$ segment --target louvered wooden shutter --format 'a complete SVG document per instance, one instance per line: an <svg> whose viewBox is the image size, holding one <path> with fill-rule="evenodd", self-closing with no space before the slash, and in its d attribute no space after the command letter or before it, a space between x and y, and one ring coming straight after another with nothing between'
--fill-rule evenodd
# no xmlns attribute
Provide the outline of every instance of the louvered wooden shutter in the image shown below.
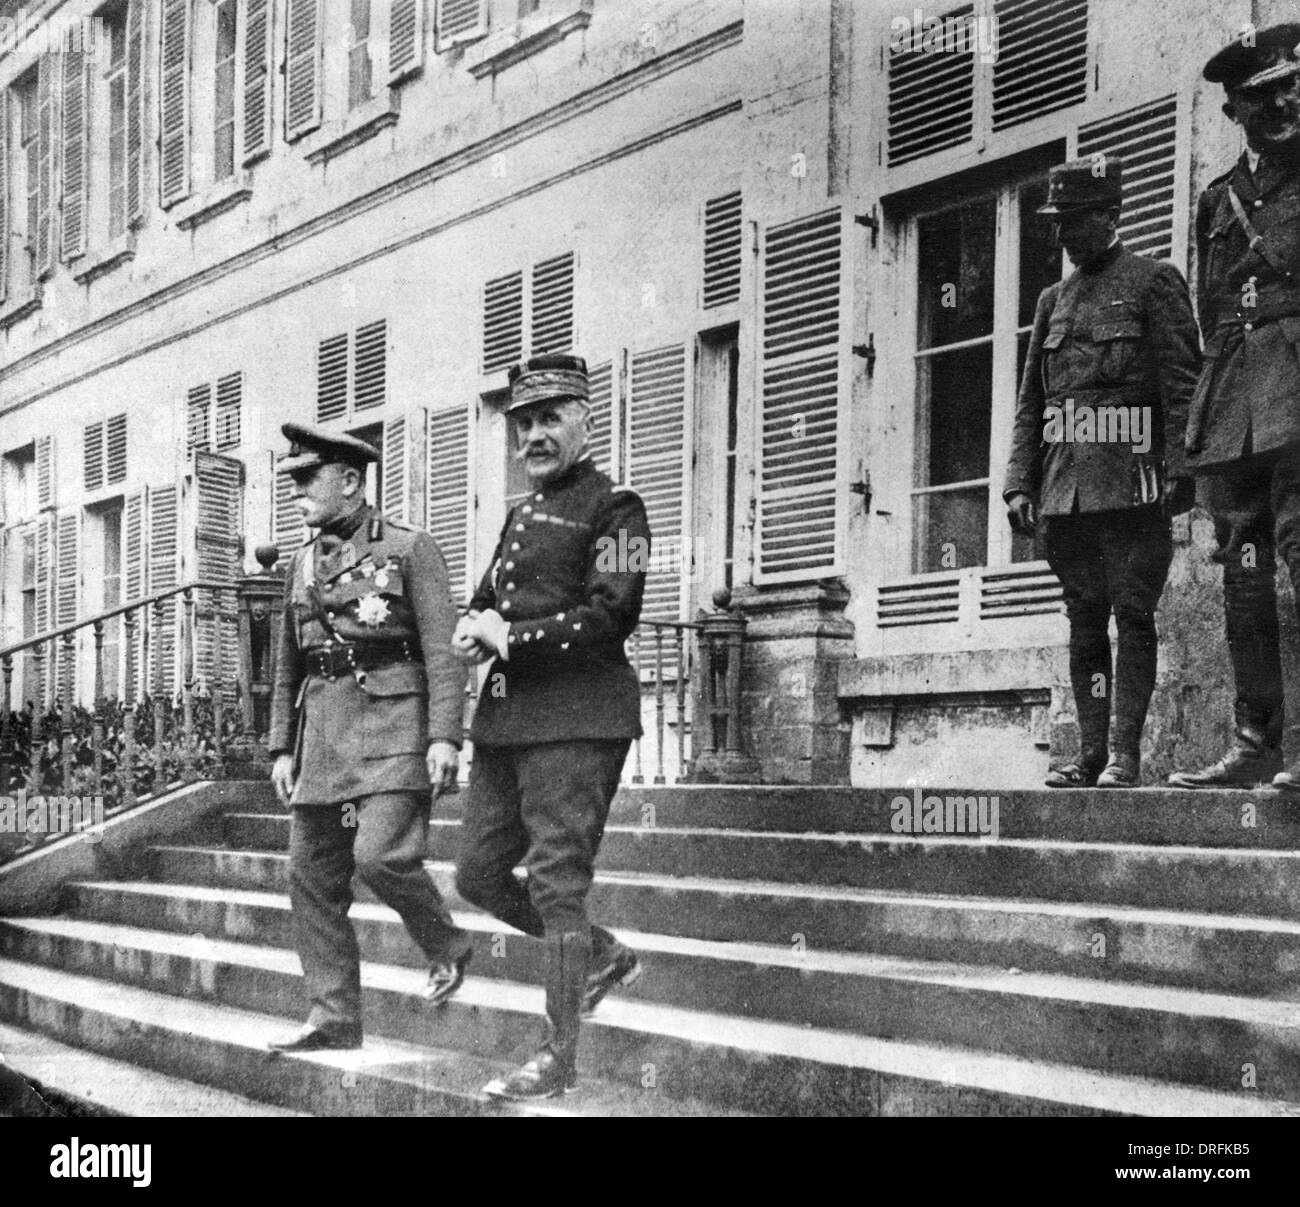
<svg viewBox="0 0 1300 1207"><path fill-rule="evenodd" d="M628 484L638 492L645 504L652 535L653 560L647 580L642 615L648 619L679 620L682 614L685 497L687 478L686 404L687 390L687 360L685 347L677 345L633 354L631 361L628 419Z"/></svg>
<svg viewBox="0 0 1300 1207"><path fill-rule="evenodd" d="M119 484L125 480L127 473L127 413L121 413L108 418L106 428L106 480L109 485Z"/></svg>
<svg viewBox="0 0 1300 1207"><path fill-rule="evenodd" d="M761 429L758 492L758 576L761 581L798 581L841 573L842 509L838 482L839 422L842 383L840 333L842 214L837 208L768 229L765 250L761 352Z"/></svg>
<svg viewBox="0 0 1300 1207"><path fill-rule="evenodd" d="M56 627L55 616L56 539L55 517L47 514L37 518L34 577L35 593L35 629L38 634L46 632ZM44 664L44 680L37 676L31 693L36 700L48 699L48 685L58 680L51 672L48 656Z"/></svg>
<svg viewBox="0 0 1300 1207"><path fill-rule="evenodd" d="M56 494L53 436L42 436L35 439L35 468L37 488L37 508L47 508L54 505Z"/></svg>
<svg viewBox="0 0 1300 1207"><path fill-rule="evenodd" d="M98 490L104 485L105 477L104 446L104 424L102 420L88 425L84 428L83 439L84 489L88 492Z"/></svg>
<svg viewBox="0 0 1300 1207"><path fill-rule="evenodd" d="M1173 257L1175 232L1177 99L1171 96L1080 128L1077 155L1086 159L1098 154L1119 155L1124 157L1123 205L1118 231L1128 250L1157 259L1169 259Z"/></svg>
<svg viewBox="0 0 1300 1207"><path fill-rule="evenodd" d="M242 373L237 372L218 379L216 385L215 448L219 452L235 448L241 443Z"/></svg>
<svg viewBox="0 0 1300 1207"><path fill-rule="evenodd" d="M575 257L570 253L536 264L533 269L531 287L531 347L533 353L570 351L574 343L573 314Z"/></svg>
<svg viewBox="0 0 1300 1207"><path fill-rule="evenodd" d="M126 205L128 222L138 221L144 213L144 160L145 138L144 77L144 0L129 0L127 16L126 167Z"/></svg>
<svg viewBox="0 0 1300 1207"><path fill-rule="evenodd" d="M486 34L488 30L488 0L437 0L437 47L439 51Z"/></svg>
<svg viewBox="0 0 1300 1207"><path fill-rule="evenodd" d="M320 0L289 0L286 33L285 138L291 140L319 127L321 112L321 15Z"/></svg>
<svg viewBox="0 0 1300 1207"><path fill-rule="evenodd" d="M175 484L153 489L149 496L149 532L148 555L149 593L154 594L179 586L179 546L177 489ZM149 681L149 688L169 698L176 688L176 629L177 617L176 596L162 602L159 626L153 636L153 676Z"/></svg>
<svg viewBox="0 0 1300 1207"><path fill-rule="evenodd" d="M464 601L468 596L467 572L469 498L469 413L464 408L430 413L427 417L427 528L437 542L447 563L453 600Z"/></svg>
<svg viewBox="0 0 1300 1207"><path fill-rule="evenodd" d="M123 521L124 602L138 600L146 594L147 573L146 552L146 491L138 490L127 495L124 502Z"/></svg>
<svg viewBox="0 0 1300 1207"><path fill-rule="evenodd" d="M274 524L273 540L280 552L281 564L286 566L292 553L303 544L306 534L306 527L294 495L294 485L288 473L274 471L274 457L272 461L275 486L275 494L273 516Z"/></svg>
<svg viewBox="0 0 1300 1207"><path fill-rule="evenodd" d="M185 198L190 192L190 12L191 0L163 0L160 55L160 201L164 207Z"/></svg>
<svg viewBox="0 0 1300 1207"><path fill-rule="evenodd" d="M86 244L89 109L88 56L80 51L64 50L62 61L62 257L68 259L84 253Z"/></svg>
<svg viewBox="0 0 1300 1207"><path fill-rule="evenodd" d="M716 307L735 302L739 299L742 237L741 196L739 191L706 201L704 220L704 265L702 299L704 308Z"/></svg>
<svg viewBox="0 0 1300 1207"><path fill-rule="evenodd" d="M348 400L348 364L349 338L347 334L340 334L321 341L318 346L317 367L317 422L326 422L346 415Z"/></svg>
<svg viewBox="0 0 1300 1207"><path fill-rule="evenodd" d="M10 216L9 197L10 184L8 88L0 88L0 302L4 301L7 295L8 266L9 262Z"/></svg>
<svg viewBox="0 0 1300 1207"><path fill-rule="evenodd" d="M57 574L56 597L57 605L55 623L60 627L74 624L78 618L80 563L80 528L78 511L57 516Z"/></svg>
<svg viewBox="0 0 1300 1207"><path fill-rule="evenodd" d="M1087 93L1088 0L999 0L996 6L998 51L993 70L992 124L994 131L1019 124L1085 100Z"/></svg>
<svg viewBox="0 0 1300 1207"><path fill-rule="evenodd" d="M613 466L612 426L613 410L613 369L612 362L607 361L589 368L589 399L591 406L591 434L589 448L594 463L603 471L614 477L618 476Z"/></svg>
<svg viewBox="0 0 1300 1207"><path fill-rule="evenodd" d="M485 283L483 298L483 372L488 373L509 367L521 359L523 351L523 272L515 272Z"/></svg>
<svg viewBox="0 0 1300 1207"><path fill-rule="evenodd" d="M242 160L245 166L271 150L273 105L273 8L271 0L247 0L241 17L239 33L243 40L241 59L244 65L243 100Z"/></svg>
<svg viewBox="0 0 1300 1207"><path fill-rule="evenodd" d="M402 522L409 522L409 459L408 425L405 416L396 416L384 422L382 440L382 491L381 508L385 515Z"/></svg>
<svg viewBox="0 0 1300 1207"><path fill-rule="evenodd" d="M211 400L211 387L207 382L189 389L187 400L186 427L186 445L187 453L197 450L207 450L209 446L209 419Z"/></svg>
<svg viewBox="0 0 1300 1207"><path fill-rule="evenodd" d="M208 452L198 452L194 464L195 510L194 543L197 574L202 580L233 583L242 571L242 535L244 527L244 467L242 461ZM215 592L200 590L196 600L196 646L199 674L209 683L215 675L215 624L221 624L222 678L228 689L237 678L237 606L233 591L223 592L218 610Z"/></svg>
<svg viewBox="0 0 1300 1207"><path fill-rule="evenodd" d="M387 320L380 320L357 329L354 340L353 389L353 408L358 411L382 406L386 400L387 336Z"/></svg>
<svg viewBox="0 0 1300 1207"><path fill-rule="evenodd" d="M392 0L390 11L389 57L388 79L390 84L396 83L418 69L423 65L424 42L424 0Z"/></svg>
<svg viewBox="0 0 1300 1207"><path fill-rule="evenodd" d="M38 70L36 162L37 172L37 206L34 251L37 274L42 275L53 267L56 236L54 208L55 182L55 112L56 60L53 54L45 54L40 58Z"/></svg>
<svg viewBox="0 0 1300 1207"><path fill-rule="evenodd" d="M970 140L973 132L975 68L974 45L939 54L908 41L896 50L892 47L886 50L888 65L888 161L891 167ZM968 5L944 15L944 20L959 24L974 20L974 9Z"/></svg>

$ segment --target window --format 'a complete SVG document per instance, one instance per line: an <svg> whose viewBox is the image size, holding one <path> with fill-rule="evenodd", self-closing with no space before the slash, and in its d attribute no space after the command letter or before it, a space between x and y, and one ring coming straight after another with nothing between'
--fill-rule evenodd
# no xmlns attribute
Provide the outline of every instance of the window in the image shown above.
<svg viewBox="0 0 1300 1207"><path fill-rule="evenodd" d="M372 47L371 43L372 25L371 0L351 0L351 14L347 40L348 50L348 110L355 108L371 97L373 89L372 72Z"/></svg>
<svg viewBox="0 0 1300 1207"><path fill-rule="evenodd" d="M213 181L224 180L234 173L236 136L235 102L237 30L237 0L219 0L215 7L214 88L214 114Z"/></svg>
<svg viewBox="0 0 1300 1207"><path fill-rule="evenodd" d="M891 21L882 60L888 76L887 162L891 168L948 148L959 147L1085 101L1088 94L1088 0L978 0L937 15L917 9L912 19L904 15Z"/></svg>
<svg viewBox="0 0 1300 1207"><path fill-rule="evenodd" d="M483 328L482 367L485 374L507 367L523 358L525 346L525 331L529 332L531 353L566 352L573 348L575 340L573 307L576 259L572 252L533 265L525 299L524 272L518 271L489 281L484 285L482 317Z"/></svg>
<svg viewBox="0 0 1300 1207"><path fill-rule="evenodd" d="M1048 224L1034 213L1046 195L1044 178L1012 182L916 218L917 273L916 426L913 499L912 571L919 573L1033 559L1033 541L1009 536L998 501L1004 451L1036 303L1041 290L1061 276L1061 255L1052 243Z"/></svg>
<svg viewBox="0 0 1300 1207"><path fill-rule="evenodd" d="M87 492L99 490L107 485L115 485L124 481L127 473L127 415L123 413L88 425L84 429L83 445L84 465L84 487Z"/></svg>
<svg viewBox="0 0 1300 1207"><path fill-rule="evenodd" d="M119 496L85 509L83 524L86 599L83 611L87 616L114 609L123 602L122 555L122 533L123 499ZM109 618L103 625L103 691L106 698L115 699L119 690L122 617Z"/></svg>
<svg viewBox="0 0 1300 1207"><path fill-rule="evenodd" d="M352 333L343 333L320 341L317 355L317 423L345 417L351 411L359 411L381 407L386 400L387 336L386 320L382 319L358 328Z"/></svg>
<svg viewBox="0 0 1300 1207"><path fill-rule="evenodd" d="M197 450L222 452L238 447L241 441L242 374L238 372L220 377L215 383L204 382L191 388L186 396L186 453Z"/></svg>
<svg viewBox="0 0 1300 1207"><path fill-rule="evenodd" d="M35 515L37 510L35 456L34 442L5 454L0 470L4 474L0 486L3 490L3 515L6 524L11 527L25 521Z"/></svg>
<svg viewBox="0 0 1300 1207"><path fill-rule="evenodd" d="M41 140L39 131L38 72L32 69L15 84L12 95L12 136L10 145L18 148L18 155L11 155L9 160L14 176L10 192L13 229L10 234L11 247L21 245L26 254L15 258L15 267L11 270L17 288L24 288L36 283L35 265L37 234L40 223Z"/></svg>
<svg viewBox="0 0 1300 1207"><path fill-rule="evenodd" d="M108 236L111 240L123 234L127 225L127 102L128 90L126 16L125 8L121 7L102 14L109 43L109 61L105 76L108 115L107 128L107 212Z"/></svg>

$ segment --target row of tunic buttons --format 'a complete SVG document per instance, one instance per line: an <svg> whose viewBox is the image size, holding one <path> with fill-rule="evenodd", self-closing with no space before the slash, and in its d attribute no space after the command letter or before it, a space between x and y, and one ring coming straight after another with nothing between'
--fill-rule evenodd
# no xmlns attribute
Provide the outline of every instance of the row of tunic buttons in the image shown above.
<svg viewBox="0 0 1300 1207"><path fill-rule="evenodd" d="M521 509L521 514L528 515L532 513L533 507L529 504L525 503ZM512 606L510 600L503 600L500 605L503 612L509 610ZM518 541L513 541L510 547L512 552L517 552L522 547ZM515 532L523 532L527 529L525 523L516 523ZM512 582L507 582L504 589L508 591L516 590L516 584ZM513 560L507 562L504 568L508 571L514 569L515 565ZM543 494L539 493L534 496L534 501L541 502L544 498Z"/></svg>

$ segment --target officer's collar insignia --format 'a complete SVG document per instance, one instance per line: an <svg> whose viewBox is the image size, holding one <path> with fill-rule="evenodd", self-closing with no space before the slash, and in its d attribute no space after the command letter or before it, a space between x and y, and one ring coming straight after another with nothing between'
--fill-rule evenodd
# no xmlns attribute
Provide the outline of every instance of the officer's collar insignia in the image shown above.
<svg viewBox="0 0 1300 1207"><path fill-rule="evenodd" d="M360 598L357 605L357 619L359 623L372 627L379 627L389 618L389 604L375 592L369 592Z"/></svg>

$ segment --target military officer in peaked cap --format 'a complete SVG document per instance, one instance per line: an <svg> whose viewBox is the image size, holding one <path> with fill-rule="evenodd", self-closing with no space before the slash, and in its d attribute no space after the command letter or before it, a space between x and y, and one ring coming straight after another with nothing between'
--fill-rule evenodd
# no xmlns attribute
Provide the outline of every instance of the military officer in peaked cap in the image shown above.
<svg viewBox="0 0 1300 1207"><path fill-rule="evenodd" d="M318 530L314 539L293 554L287 571L284 616L275 665L269 749L275 759L271 778L282 801L291 808L290 875L294 929L311 1007L301 1031L270 1046L279 1052L358 1047L362 1034L358 945L348 917L353 873L399 915L431 966L426 997L442 1002L460 986L471 949L468 934L456 926L423 867L431 799L455 783L461 738L465 670L450 652L455 616L444 559L433 537L386 518L364 501L365 468L379 456L367 443L319 427L289 423L282 429L293 445L278 467L290 474L308 526Z"/></svg>
<svg viewBox="0 0 1300 1207"><path fill-rule="evenodd" d="M1046 289L1038 300L1017 406L1004 496L1012 529L1028 535L1044 517L1046 558L1062 582L1070 629L1069 666L1081 737L1081 756L1049 772L1049 787L1137 787L1140 782L1140 739L1157 672L1156 608L1173 554L1169 516L1192 506L1191 481L1183 464L1182 443L1188 403L1197 380L1199 341L1187 286L1177 268L1126 251L1115 232L1122 201L1122 159L1099 156L1056 166L1049 174L1048 201L1039 212L1052 218L1057 238L1076 267L1069 278ZM1113 667L1108 626L1113 612L1119 634Z"/></svg>
<svg viewBox="0 0 1300 1207"><path fill-rule="evenodd" d="M532 491L510 512L492 560L456 633L454 644L466 661L491 661L471 730L474 750L457 873L459 892L503 921L546 942L546 1038L536 1055L517 1072L486 1087L487 1093L519 1100L555 1096L573 1087L580 1012L592 1009L615 984L629 984L640 972L636 955L602 928L589 924L585 903L600 839L631 740L641 735L639 682L623 648L639 617L651 537L644 507L636 493L617 485L594 465L588 452L588 385L585 361L575 355L538 355L512 371L509 411ZM521 859L528 871L527 887L512 872Z"/></svg>
<svg viewBox="0 0 1300 1207"><path fill-rule="evenodd" d="M1276 560L1279 553L1295 586L1300 589L1300 260L1300 24L1290 22L1259 31L1250 26L1206 63L1203 77L1226 88L1225 113L1243 128L1247 148L1230 170L1210 183L1199 199L1196 223L1199 279L1198 304L1206 358L1191 408L1186 436L1188 463L1197 475L1198 499L1215 520L1216 560L1223 564L1226 634L1235 682L1234 742L1223 758L1203 769L1174 773L1169 783L1183 787L1249 787L1268 781L1281 788L1300 790L1300 767L1282 769L1283 693L1275 583Z"/></svg>

